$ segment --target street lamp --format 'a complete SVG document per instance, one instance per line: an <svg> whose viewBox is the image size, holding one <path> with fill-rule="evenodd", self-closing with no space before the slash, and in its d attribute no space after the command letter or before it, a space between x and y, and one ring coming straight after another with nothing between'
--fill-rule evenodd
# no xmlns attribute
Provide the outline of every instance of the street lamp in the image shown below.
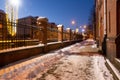
<svg viewBox="0 0 120 80"><path fill-rule="evenodd" d="M84 29L88 28L86 27L88 26L84 25Z"/></svg>
<svg viewBox="0 0 120 80"><path fill-rule="evenodd" d="M75 21L73 19L71 23L73 26L75 23Z"/></svg>
<svg viewBox="0 0 120 80"><path fill-rule="evenodd" d="M79 33L79 29L77 25L76 25L75 30L76 33ZM72 20L71 24L74 25L77 23L74 21L76 20Z"/></svg>
<svg viewBox="0 0 120 80"><path fill-rule="evenodd" d="M81 29L82 27L83 26L78 27Z"/></svg>
<svg viewBox="0 0 120 80"><path fill-rule="evenodd" d="M82 32L85 32L85 29L82 29Z"/></svg>

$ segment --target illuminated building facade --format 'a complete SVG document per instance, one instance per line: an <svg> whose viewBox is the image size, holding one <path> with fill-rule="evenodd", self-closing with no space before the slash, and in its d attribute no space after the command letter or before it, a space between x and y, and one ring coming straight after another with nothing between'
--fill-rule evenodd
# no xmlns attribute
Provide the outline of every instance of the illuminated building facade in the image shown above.
<svg viewBox="0 0 120 80"><path fill-rule="evenodd" d="M1 40L5 40L7 36L7 32L6 23L6 13L2 10L0 10L0 40L3 39Z"/></svg>

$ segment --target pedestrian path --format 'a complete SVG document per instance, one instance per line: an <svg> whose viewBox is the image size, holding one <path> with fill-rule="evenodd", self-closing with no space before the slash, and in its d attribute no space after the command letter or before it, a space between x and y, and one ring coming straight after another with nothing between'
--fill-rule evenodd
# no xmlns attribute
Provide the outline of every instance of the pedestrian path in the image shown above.
<svg viewBox="0 0 120 80"><path fill-rule="evenodd" d="M94 40L89 39L89 40L84 41L80 43L77 43L73 45L67 47L53 52L51 52L45 55L39 55L35 57L31 58L18 62L11 64L11 66L3 67L5 68L0 69L0 80L113 80L112 76L108 70L105 65L105 61L103 56L100 54L98 52L99 49L97 47Z"/></svg>
<svg viewBox="0 0 120 80"><path fill-rule="evenodd" d="M100 56L86 56L74 55L71 55L64 57L61 59L55 64L54 65L54 66L43 74L42 75L42 76L36 78L36 80L38 79L39 80L113 80L113 77L112 76L105 65L105 62L104 57Z"/></svg>

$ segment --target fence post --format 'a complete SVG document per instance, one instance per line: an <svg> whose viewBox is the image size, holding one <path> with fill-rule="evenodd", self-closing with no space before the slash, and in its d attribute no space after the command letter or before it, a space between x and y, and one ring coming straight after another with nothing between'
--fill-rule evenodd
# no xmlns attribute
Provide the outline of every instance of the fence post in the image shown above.
<svg viewBox="0 0 120 80"><path fill-rule="evenodd" d="M58 41L62 42L63 40L63 25L57 25L58 29Z"/></svg>
<svg viewBox="0 0 120 80"><path fill-rule="evenodd" d="M41 38L42 43L46 45L47 43L47 29L48 23L48 19L44 17L38 17L37 21L38 25L42 31L42 40ZM40 37L41 37L40 33L39 36Z"/></svg>
<svg viewBox="0 0 120 80"><path fill-rule="evenodd" d="M71 30L72 29L68 28L66 30L68 34L67 39L69 41L71 41Z"/></svg>
<svg viewBox="0 0 120 80"><path fill-rule="evenodd" d="M79 30L80 29L76 28L75 33L76 36L76 40L78 40L78 36Z"/></svg>
<svg viewBox="0 0 120 80"><path fill-rule="evenodd" d="M71 34L72 40L75 40L75 32L76 31L72 30L72 36Z"/></svg>

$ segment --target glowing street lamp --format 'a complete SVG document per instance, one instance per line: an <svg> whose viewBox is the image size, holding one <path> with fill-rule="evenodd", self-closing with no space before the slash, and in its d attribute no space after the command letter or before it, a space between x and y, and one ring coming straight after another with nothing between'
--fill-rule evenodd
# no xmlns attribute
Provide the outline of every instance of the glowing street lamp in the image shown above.
<svg viewBox="0 0 120 80"><path fill-rule="evenodd" d="M75 23L74 19L71 23L73 26Z"/></svg>
<svg viewBox="0 0 120 80"><path fill-rule="evenodd" d="M77 29L76 27L76 33L80 32L79 31L78 27Z"/></svg>
<svg viewBox="0 0 120 80"><path fill-rule="evenodd" d="M84 29L88 28L86 27L88 26L84 25Z"/></svg>
<svg viewBox="0 0 120 80"><path fill-rule="evenodd" d="M82 26L78 27L81 28L82 28Z"/></svg>
<svg viewBox="0 0 120 80"><path fill-rule="evenodd" d="M82 29L83 34L85 31L85 29Z"/></svg>

